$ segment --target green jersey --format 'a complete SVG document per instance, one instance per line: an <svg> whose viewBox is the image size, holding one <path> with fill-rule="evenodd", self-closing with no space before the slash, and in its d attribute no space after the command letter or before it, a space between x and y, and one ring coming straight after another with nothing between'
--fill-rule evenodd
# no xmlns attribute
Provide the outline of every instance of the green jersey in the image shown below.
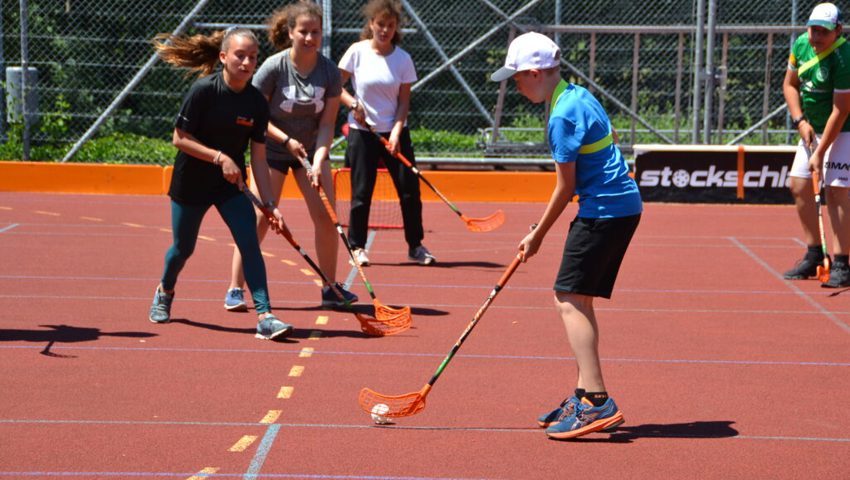
<svg viewBox="0 0 850 480"><path fill-rule="evenodd" d="M800 82L800 93L802 100L802 109L808 121L817 133L822 133L833 108L833 93L850 93L850 43L844 43L842 38L837 39L839 44L831 53L821 56L820 60L808 40L808 33L804 33L798 37L792 48L789 60L789 69L797 72ZM842 126L841 131L850 131L850 117Z"/></svg>

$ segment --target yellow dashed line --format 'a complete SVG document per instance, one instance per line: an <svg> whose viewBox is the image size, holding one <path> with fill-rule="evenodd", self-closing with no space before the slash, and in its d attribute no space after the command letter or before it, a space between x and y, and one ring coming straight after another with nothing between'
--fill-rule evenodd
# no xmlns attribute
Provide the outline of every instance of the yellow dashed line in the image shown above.
<svg viewBox="0 0 850 480"><path fill-rule="evenodd" d="M55 216L60 216L60 214L59 213L46 211L37 210L33 212L35 213L44 215Z"/></svg>
<svg viewBox="0 0 850 480"><path fill-rule="evenodd" d="M229 244L228 242L228 246L233 247L234 247L234 248L238 246L234 243L230 242Z"/></svg>
<svg viewBox="0 0 850 480"><path fill-rule="evenodd" d="M135 228L143 228L143 225L132 223L127 222L123 222L120 224L127 226Z"/></svg>
<svg viewBox="0 0 850 480"><path fill-rule="evenodd" d="M201 239L208 241L215 241L215 238L210 237L202 235L198 235L198 238Z"/></svg>
<svg viewBox="0 0 850 480"><path fill-rule="evenodd" d="M220 469L217 467L206 467L199 472L186 480L198 480L207 479L209 474L215 474Z"/></svg>
<svg viewBox="0 0 850 480"><path fill-rule="evenodd" d="M171 229L167 228L161 228L158 230L165 232L171 233L172 231Z"/></svg>
<svg viewBox="0 0 850 480"><path fill-rule="evenodd" d="M290 399L294 391L294 387L290 386L282 386L279 391L277 397L277 398L282 399Z"/></svg>
<svg viewBox="0 0 850 480"><path fill-rule="evenodd" d="M0 210L12 210L12 207L4 206L0 206Z"/></svg>
<svg viewBox="0 0 850 480"><path fill-rule="evenodd" d="M321 338L322 334L322 332L320 331L311 331L308 340L317 340Z"/></svg>
<svg viewBox="0 0 850 480"><path fill-rule="evenodd" d="M291 368L289 375L291 377L299 377L303 374L305 367L303 366L296 365Z"/></svg>
<svg viewBox="0 0 850 480"><path fill-rule="evenodd" d="M281 410L269 410L268 412L262 420L260 420L260 423L265 424L270 424L276 422L280 416L282 412Z"/></svg>
<svg viewBox="0 0 850 480"><path fill-rule="evenodd" d="M239 440L231 447L230 447L229 451L234 452L242 452L246 450L257 438L257 436L249 435L245 435Z"/></svg>
<svg viewBox="0 0 850 480"><path fill-rule="evenodd" d="M314 282L317 286L322 287L324 286L324 284L321 280L317 279L312 280L314 281Z"/></svg>
<svg viewBox="0 0 850 480"><path fill-rule="evenodd" d="M307 358L311 357L314 351L314 348L310 347L305 347L300 351L299 356L299 357L303 358Z"/></svg>
<svg viewBox="0 0 850 480"><path fill-rule="evenodd" d="M302 269L299 270L305 275L308 276L314 276L315 274L311 270L302 268Z"/></svg>
<svg viewBox="0 0 850 480"><path fill-rule="evenodd" d="M318 325L327 325L328 323L329 318L326 316L318 316L315 323Z"/></svg>
<svg viewBox="0 0 850 480"><path fill-rule="evenodd" d="M261 254L266 257L271 257L271 258L275 257L275 255L271 253L263 251L262 250Z"/></svg>
<svg viewBox="0 0 850 480"><path fill-rule="evenodd" d="M103 219L95 217L81 216L80 219L85 220L97 222L103 222Z"/></svg>
<svg viewBox="0 0 850 480"><path fill-rule="evenodd" d="M290 260L284 259L282 259L281 262L289 266L295 266L296 264L296 263Z"/></svg>

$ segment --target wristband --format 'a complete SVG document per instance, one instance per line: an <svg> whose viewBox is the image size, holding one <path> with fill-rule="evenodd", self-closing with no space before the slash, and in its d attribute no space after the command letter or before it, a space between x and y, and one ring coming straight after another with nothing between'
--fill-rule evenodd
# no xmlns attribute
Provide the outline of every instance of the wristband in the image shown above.
<svg viewBox="0 0 850 480"><path fill-rule="evenodd" d="M359 105L359 102L356 98L351 105L350 110L354 111L355 110L357 109Z"/></svg>
<svg viewBox="0 0 850 480"><path fill-rule="evenodd" d="M273 211L277 206L275 202L271 200L268 200L263 204L265 208L269 210L269 211Z"/></svg>
<svg viewBox="0 0 850 480"><path fill-rule="evenodd" d="M794 118L791 119L791 125L794 129L798 128L801 122L806 120L805 116L801 115L800 117Z"/></svg>
<svg viewBox="0 0 850 480"><path fill-rule="evenodd" d="M291 136L287 136L285 140L282 141L282 145L286 147L292 138Z"/></svg>
<svg viewBox="0 0 850 480"><path fill-rule="evenodd" d="M217 166L221 165L222 163L220 159L222 152L223 151L219 150L213 159L212 163Z"/></svg>

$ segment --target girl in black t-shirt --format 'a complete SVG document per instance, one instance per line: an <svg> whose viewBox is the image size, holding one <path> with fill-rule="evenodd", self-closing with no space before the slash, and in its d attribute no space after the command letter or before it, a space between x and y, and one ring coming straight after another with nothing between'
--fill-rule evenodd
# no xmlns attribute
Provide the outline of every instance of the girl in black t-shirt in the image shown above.
<svg viewBox="0 0 850 480"><path fill-rule="evenodd" d="M259 193L278 221L282 220L270 187L265 152L265 132L268 119L267 100L249 83L257 64L258 42L251 30L235 28L208 36L196 35L188 38L162 34L155 37L155 47L160 57L170 64L189 69L201 75L187 93L175 123L173 142L178 150L169 192L171 198L173 242L165 257L165 267L150 310L149 319L155 323L168 323L178 275L193 252L203 218L211 206L215 206L232 233L233 238L244 259L245 276L258 314L257 338L271 339L290 333L293 327L282 322L271 313L265 268L255 227L255 214L249 199L241 193L247 175L244 154L250 140L251 161ZM223 68L216 72L219 62Z"/></svg>

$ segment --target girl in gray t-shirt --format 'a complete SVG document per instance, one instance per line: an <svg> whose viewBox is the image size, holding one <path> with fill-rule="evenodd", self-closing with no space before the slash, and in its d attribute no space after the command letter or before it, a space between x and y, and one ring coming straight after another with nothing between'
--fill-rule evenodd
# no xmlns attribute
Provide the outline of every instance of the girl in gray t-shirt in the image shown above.
<svg viewBox="0 0 850 480"><path fill-rule="evenodd" d="M341 78L337 66L320 53L322 34L322 11L320 5L308 0L302 0L275 11L269 19L269 39L278 52L266 59L256 73L252 83L269 101L270 119L266 134L266 146L270 177L275 199L279 199L287 173L290 169L303 196L315 228L315 245L319 266L331 282L336 283L338 242L335 228L316 188L320 183L326 187L332 186L331 168L328 158L340 102ZM242 262L239 252L234 250L230 285L225 300L225 308L232 311L243 311L248 308L244 301ZM322 306L332 308L345 306L326 285L322 291ZM350 303L357 302L358 298L337 283L337 287ZM257 221L259 239L263 239L268 229L265 221ZM333 188L326 188L325 192L333 205ZM302 159L311 164L309 171L302 167Z"/></svg>

